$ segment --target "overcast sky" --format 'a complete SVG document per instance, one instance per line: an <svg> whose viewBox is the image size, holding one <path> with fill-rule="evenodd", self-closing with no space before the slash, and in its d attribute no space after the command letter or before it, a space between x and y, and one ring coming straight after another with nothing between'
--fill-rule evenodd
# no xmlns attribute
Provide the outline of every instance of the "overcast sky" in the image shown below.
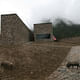
<svg viewBox="0 0 80 80"><path fill-rule="evenodd" d="M28 25L28 26L31 30L33 27L32 25L35 23L39 22L43 20L50 19L61 18L65 18L70 20L76 23L80 23L80 0L0 0L0 14L4 14L17 13L22 20L23 20L26 25Z"/></svg>

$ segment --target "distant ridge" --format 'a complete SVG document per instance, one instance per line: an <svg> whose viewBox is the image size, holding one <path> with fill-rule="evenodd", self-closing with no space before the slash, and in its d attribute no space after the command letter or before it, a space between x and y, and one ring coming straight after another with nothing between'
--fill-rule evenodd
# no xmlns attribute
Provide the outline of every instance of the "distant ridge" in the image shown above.
<svg viewBox="0 0 80 80"><path fill-rule="evenodd" d="M75 37L79 37L80 35L80 24L75 24L69 21L68 22L69 24L68 25L65 21L58 19L57 23L53 26L53 34L59 39L66 38ZM69 23L69 22L70 22L71 23Z"/></svg>

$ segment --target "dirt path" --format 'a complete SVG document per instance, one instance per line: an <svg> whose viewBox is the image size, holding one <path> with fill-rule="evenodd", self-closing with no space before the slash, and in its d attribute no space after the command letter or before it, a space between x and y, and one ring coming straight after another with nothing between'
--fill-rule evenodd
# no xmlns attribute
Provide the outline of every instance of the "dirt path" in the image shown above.
<svg viewBox="0 0 80 80"><path fill-rule="evenodd" d="M59 68L49 76L46 80L80 80L80 68L77 70L76 68L70 69L69 70L66 66L66 63L69 61L76 61L80 62L80 46L76 46L72 47L68 55Z"/></svg>

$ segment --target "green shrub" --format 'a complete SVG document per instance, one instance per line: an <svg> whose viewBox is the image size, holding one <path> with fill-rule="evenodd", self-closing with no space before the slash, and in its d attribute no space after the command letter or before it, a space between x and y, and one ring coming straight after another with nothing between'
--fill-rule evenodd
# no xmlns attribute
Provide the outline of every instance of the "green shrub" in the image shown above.
<svg viewBox="0 0 80 80"><path fill-rule="evenodd" d="M80 25L76 24L73 24L69 25L64 22L65 21L60 20L56 25L54 25L53 29L53 33L56 37L58 39L67 38L71 37L75 37L80 36Z"/></svg>

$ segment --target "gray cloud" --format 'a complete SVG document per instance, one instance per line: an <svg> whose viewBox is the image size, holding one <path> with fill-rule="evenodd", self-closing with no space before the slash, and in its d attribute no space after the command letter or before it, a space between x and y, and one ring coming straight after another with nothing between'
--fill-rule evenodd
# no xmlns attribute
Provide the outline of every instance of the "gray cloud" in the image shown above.
<svg viewBox="0 0 80 80"><path fill-rule="evenodd" d="M50 19L61 18L65 18L70 20L76 23L80 23L80 0L46 0L48 1L44 0L33 0L35 1L31 0L0 0L0 14L13 13L17 13L24 22L25 24L29 26L30 30L31 29L33 28L33 24L36 23L37 23L43 20Z"/></svg>

